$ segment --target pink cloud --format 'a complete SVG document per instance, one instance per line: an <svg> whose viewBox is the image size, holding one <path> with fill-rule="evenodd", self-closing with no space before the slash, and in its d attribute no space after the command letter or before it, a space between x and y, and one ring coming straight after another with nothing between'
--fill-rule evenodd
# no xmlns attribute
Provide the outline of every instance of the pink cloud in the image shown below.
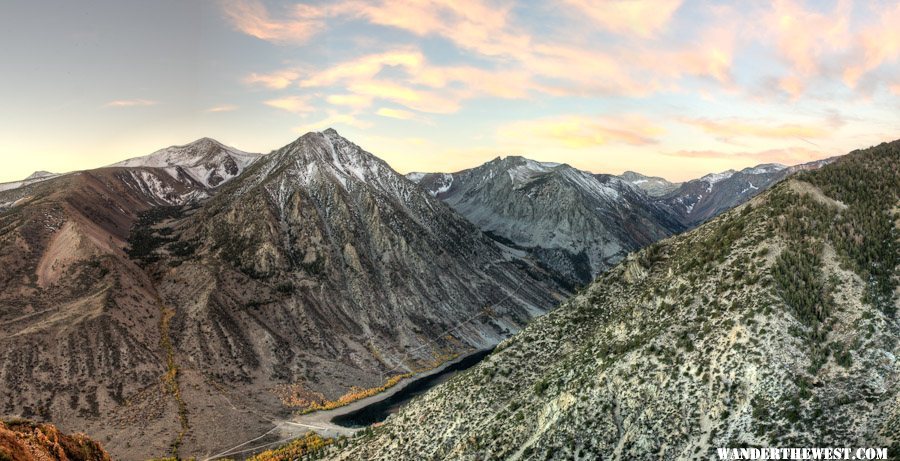
<svg viewBox="0 0 900 461"><path fill-rule="evenodd" d="M264 4L259 0L236 0L223 3L225 13L237 30L259 39L281 44L296 43L304 43L315 34L324 29L327 12L318 7L300 4L294 6L284 19L278 19L272 18Z"/></svg>
<svg viewBox="0 0 900 461"><path fill-rule="evenodd" d="M680 7L682 0L612 0L608 1L586 0L565 0L566 4L575 7L577 13L585 15L603 28L613 33L634 35L643 38L650 38L661 32L667 26L676 10Z"/></svg>
<svg viewBox="0 0 900 461"><path fill-rule="evenodd" d="M876 13L880 19L876 25L864 28L860 33L857 43L857 49L854 55L857 59L844 72L844 80L850 86L855 86L863 75L877 68L886 62L896 60L900 54L900 4L894 3L893 7L888 6L883 10Z"/></svg>
<svg viewBox="0 0 900 461"><path fill-rule="evenodd" d="M494 61L496 69L462 66L430 66L420 51L408 48L355 58L301 79L300 86L321 87L341 81L373 79L385 67L402 67L417 76L398 83L440 88L456 83L472 87L455 95L467 98L482 94L510 98L520 98L535 90L558 95L621 95L644 96L672 85L672 81L688 75L710 77L721 82L729 82L733 51L733 32L725 27L712 27L701 32L697 42L680 48L671 46L631 46L605 47L588 46L582 43L566 43L564 36L538 41L527 31L513 23L511 12L515 3L504 1L474 0L385 0L370 2L355 0L339 0L326 6L297 8L291 17L273 27L264 7L255 4L251 18L263 18L251 23L268 24L257 28L238 27L254 36L269 36L274 43L286 43L284 30L317 31L323 18L345 17L361 19L374 24L401 29L419 36L437 36L449 40L459 48ZM585 0L570 0L575 10L587 9L592 20L604 22L607 29L630 36L648 37L662 30L669 23L682 0L613 1L600 7ZM310 39L307 34L296 34L300 42ZM286 85L285 79L276 79L279 85Z"/></svg>

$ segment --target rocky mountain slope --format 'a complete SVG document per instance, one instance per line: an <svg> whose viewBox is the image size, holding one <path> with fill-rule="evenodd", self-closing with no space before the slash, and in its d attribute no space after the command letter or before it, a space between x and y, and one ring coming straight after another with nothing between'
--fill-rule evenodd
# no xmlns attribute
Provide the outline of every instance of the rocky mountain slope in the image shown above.
<svg viewBox="0 0 900 461"><path fill-rule="evenodd" d="M0 421L0 460L9 461L42 461L46 460L67 461L110 461L110 457L103 449L100 444L81 434L66 435L59 432L54 426L47 424L37 424L25 421L4 422Z"/></svg>
<svg viewBox="0 0 900 461"><path fill-rule="evenodd" d="M715 459L717 447L789 447L804 446L887 447L892 454L900 453L900 325L897 318L900 290L900 141L850 154L819 170L800 174L688 233L662 241L630 256L569 301L504 343L485 361L412 402L382 425L352 440L343 450L334 448L321 455L331 459L399 460L412 459L518 460L573 459Z"/></svg>
<svg viewBox="0 0 900 461"><path fill-rule="evenodd" d="M629 252L685 229L666 207L656 204L637 188L617 177L591 174L563 164L542 163L520 157L511 156L502 159L498 158L479 167L450 174L413 174L409 176L434 196L444 201L483 230L499 240L527 251L549 269L561 274L573 285L590 282L598 274L617 262Z"/></svg>
<svg viewBox="0 0 900 461"><path fill-rule="evenodd" d="M694 227L714 217L743 203L796 172L817 169L834 159L826 159L788 167L778 164L763 164L737 171L733 170L709 174L697 179L678 184L677 187L663 194L647 191L652 195L656 196L660 202L671 209L686 227ZM646 187L653 182L637 184ZM657 192L662 189L656 187ZM634 183L642 179L637 179Z"/></svg>
<svg viewBox="0 0 900 461"><path fill-rule="evenodd" d="M261 157L259 154L248 153L224 145L215 140L208 138L202 138L191 143L180 146L172 146L155 152L146 156L138 157L113 164L112 167L142 167L161 168L176 178L193 180L205 187L214 188L236 177Z"/></svg>
<svg viewBox="0 0 900 461"><path fill-rule="evenodd" d="M209 454L261 434L294 411L325 406L472 350L493 345L557 303L563 291L521 251L499 244L376 158L330 130L306 135L272 154L241 165L231 151L208 139L121 166L70 174L0 193L0 319L0 413L52 420L65 429L80 429L105 443L118 459L140 459L167 454Z"/></svg>
<svg viewBox="0 0 900 461"><path fill-rule="evenodd" d="M69 174L0 193L0 309L0 414L58 422L64 430L81 430L99 438L120 436L126 445L143 436L142 418L161 418L165 421L149 433L160 439L160 454L172 439L171 432L178 427L177 411L160 384L168 369L160 332L164 319L153 280L128 256L129 236L144 212L196 202L211 192L189 179L178 180L160 168L106 168Z"/></svg>

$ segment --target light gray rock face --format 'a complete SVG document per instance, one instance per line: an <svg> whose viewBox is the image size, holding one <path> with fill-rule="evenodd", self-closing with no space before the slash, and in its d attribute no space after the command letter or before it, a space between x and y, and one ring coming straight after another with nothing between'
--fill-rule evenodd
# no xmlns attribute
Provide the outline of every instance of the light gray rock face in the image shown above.
<svg viewBox="0 0 900 461"><path fill-rule="evenodd" d="M477 168L450 174L416 174L412 175L425 190L445 202L497 240L530 252L546 267L561 274L572 283L584 284L620 260L627 253L685 229L666 207L656 203L638 188L619 178L608 175L595 175L564 164L542 163L520 157L497 158Z"/></svg>
<svg viewBox="0 0 900 461"><path fill-rule="evenodd" d="M891 456L900 450L900 324L897 319L900 228L897 205L900 201L900 141L848 155L820 171L798 175L687 233L660 242L630 256L569 301L501 345L483 362L426 393L359 438L316 455L323 460L596 460L718 459L716 447L815 447L824 443L845 447L887 447Z"/></svg>

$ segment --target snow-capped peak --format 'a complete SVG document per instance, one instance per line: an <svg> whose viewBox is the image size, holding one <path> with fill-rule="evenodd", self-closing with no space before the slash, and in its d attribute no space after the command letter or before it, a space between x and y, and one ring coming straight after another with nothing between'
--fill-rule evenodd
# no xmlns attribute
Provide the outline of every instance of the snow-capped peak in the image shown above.
<svg viewBox="0 0 900 461"><path fill-rule="evenodd" d="M208 187L216 187L234 178L260 158L260 154L249 153L224 145L213 139L205 137L191 143L178 146L172 146L159 150L148 155L129 159L109 166L116 167L139 167L162 168L175 178L184 173L200 183Z"/></svg>
<svg viewBox="0 0 900 461"><path fill-rule="evenodd" d="M712 185L729 178L737 172L734 170L729 170L719 173L714 173L708 174L700 178L700 180L705 181Z"/></svg>
<svg viewBox="0 0 900 461"><path fill-rule="evenodd" d="M352 182L362 182L372 185L380 185L392 189L399 186L395 184L403 176L394 171L383 161L341 136L333 128L320 132L309 132L272 154L270 160L266 162L261 173L265 175L285 166L289 167L295 181L306 183L323 174L338 180L345 188Z"/></svg>
<svg viewBox="0 0 900 461"><path fill-rule="evenodd" d="M36 171L24 179L27 181L41 179L47 179L58 176L58 174L46 171Z"/></svg>
<svg viewBox="0 0 900 461"><path fill-rule="evenodd" d="M769 164L763 164L741 170L741 173L746 174L769 174L781 171L787 168L787 166L781 164L775 163L771 163Z"/></svg>

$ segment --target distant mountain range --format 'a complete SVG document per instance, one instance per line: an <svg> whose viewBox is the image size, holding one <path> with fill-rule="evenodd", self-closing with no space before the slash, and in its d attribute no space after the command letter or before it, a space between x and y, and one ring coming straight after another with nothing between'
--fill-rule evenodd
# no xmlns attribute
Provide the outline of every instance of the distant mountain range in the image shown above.
<svg viewBox="0 0 900 461"><path fill-rule="evenodd" d="M400 175L382 161L331 130L307 134L268 155L246 153L206 138L98 169L62 174L39 172L21 181L0 185L0 337L0 414L52 421L65 430L86 431L119 459L142 459L163 455L207 454L263 433L291 413L336 405L388 386L403 376L434 367L455 356L496 345L637 250L692 227L752 197L797 169L766 166L676 184L631 173L618 176L588 173L568 166L508 156L459 173Z"/></svg>
<svg viewBox="0 0 900 461"><path fill-rule="evenodd" d="M442 200L494 238L528 252L545 266L564 275L572 284L584 284L623 258L627 253L686 229L669 209L651 199L634 185L614 176L592 174L564 164L542 163L520 157L496 158L476 168L455 173L417 174L408 175L432 195Z"/></svg>
<svg viewBox="0 0 900 461"><path fill-rule="evenodd" d="M527 251L544 266L564 276L565 280L574 285L586 283L619 261L628 253L697 225L748 200L798 170L818 168L829 161L825 160L794 167L771 164L707 175L684 183L672 183L662 178L627 172L619 176L592 173L576 169L568 165L533 161L522 157L512 156L493 160L478 167L454 173L409 173L407 177L450 206L497 240Z"/></svg>
<svg viewBox="0 0 900 461"><path fill-rule="evenodd" d="M650 195L670 208L683 224L689 227L693 227L745 202L783 179L800 170L818 169L834 159L826 159L789 167L778 164L763 164L737 171L729 170L719 173L709 174L697 179L678 184L669 183L659 178L647 178L626 174L622 176L636 179L625 179L645 190Z"/></svg>
<svg viewBox="0 0 900 461"><path fill-rule="evenodd" d="M833 446L886 448L885 460L900 454L900 326L896 317L900 304L900 141L845 155L819 170L798 174L688 232L635 252L557 309L501 345L481 363L413 401L362 437L316 452L317 459L341 460L496 459L523 460L594 460L719 459L718 449L728 448ZM741 172L703 179L710 188L696 191L707 195L732 178L731 190L742 191L747 181L786 170Z"/></svg>

